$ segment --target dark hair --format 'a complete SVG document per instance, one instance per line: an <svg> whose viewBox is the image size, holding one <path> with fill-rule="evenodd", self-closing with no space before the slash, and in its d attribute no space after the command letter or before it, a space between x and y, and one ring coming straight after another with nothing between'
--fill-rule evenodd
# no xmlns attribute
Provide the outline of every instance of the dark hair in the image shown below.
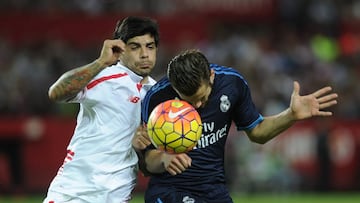
<svg viewBox="0 0 360 203"><path fill-rule="evenodd" d="M187 96L191 96L195 94L203 83L210 83L210 72L209 63L206 57L198 50L187 50L182 53L176 56L172 59L168 65L167 75L172 86L178 91L182 94Z"/></svg>
<svg viewBox="0 0 360 203"><path fill-rule="evenodd" d="M150 18L146 17L141 17L129 16L117 22L116 27L114 33L114 39L120 39L126 43L130 39L134 37L144 35L149 33L152 37L154 37L156 47L159 43L159 32L158 25L156 21Z"/></svg>

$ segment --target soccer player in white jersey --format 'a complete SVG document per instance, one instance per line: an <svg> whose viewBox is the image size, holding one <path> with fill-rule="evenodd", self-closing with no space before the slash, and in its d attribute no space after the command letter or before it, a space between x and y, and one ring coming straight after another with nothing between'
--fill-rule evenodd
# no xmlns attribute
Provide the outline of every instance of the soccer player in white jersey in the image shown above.
<svg viewBox="0 0 360 203"><path fill-rule="evenodd" d="M65 202L78 203L82 202L101 203L118 203L129 202L132 190L135 186L138 169L138 159L135 150L141 150L141 146L132 146L132 140L141 120L141 102L147 91L155 82L149 75L155 65L159 37L158 24L152 19L144 17L127 17L117 23L113 40L105 40L99 58L91 63L64 73L49 89L49 98L54 101L59 101L80 103L80 108L77 119L77 125L67 149L67 154L63 163L50 185L44 203L56 203Z"/></svg>

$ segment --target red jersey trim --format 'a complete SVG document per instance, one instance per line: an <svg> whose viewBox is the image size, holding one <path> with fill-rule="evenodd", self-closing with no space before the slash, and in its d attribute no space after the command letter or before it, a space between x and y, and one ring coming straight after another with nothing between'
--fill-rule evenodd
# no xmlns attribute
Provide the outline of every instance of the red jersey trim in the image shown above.
<svg viewBox="0 0 360 203"><path fill-rule="evenodd" d="M86 86L88 90L89 89L90 89L94 87L102 82L103 82L110 79L118 78L129 75L126 73L121 73L123 74L118 74L107 76L105 76L93 81Z"/></svg>
<svg viewBox="0 0 360 203"><path fill-rule="evenodd" d="M142 89L142 84L141 83L137 83L137 88L140 93L141 87Z"/></svg>

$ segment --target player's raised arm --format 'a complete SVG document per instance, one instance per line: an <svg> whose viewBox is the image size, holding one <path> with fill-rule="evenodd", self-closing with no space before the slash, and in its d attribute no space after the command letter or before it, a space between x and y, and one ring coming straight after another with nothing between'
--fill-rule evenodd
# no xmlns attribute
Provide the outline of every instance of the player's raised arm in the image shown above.
<svg viewBox="0 0 360 203"><path fill-rule="evenodd" d="M181 173L191 166L192 159L185 153L173 154L172 154L155 149L154 150L150 150L146 152L145 159L147 170L152 173L162 173L166 171L168 172L172 175L176 175Z"/></svg>
<svg viewBox="0 0 360 203"><path fill-rule="evenodd" d="M65 101L72 98L87 85L92 78L97 75L100 71L116 62L125 46L125 44L120 40L105 40L99 58L93 62L89 64L76 68L64 73L49 89L48 94L49 98L54 101Z"/></svg>
<svg viewBox="0 0 360 203"><path fill-rule="evenodd" d="M310 94L302 96L299 94L300 90L300 86L298 82L294 81L294 87L289 108L282 112L273 116L264 117L263 121L253 129L251 131L247 131L248 136L252 141L263 144L270 140L291 126L297 121L311 118L317 116L331 116L333 112L323 110L336 104L338 95L336 93L332 93L332 87L325 87L318 90Z"/></svg>

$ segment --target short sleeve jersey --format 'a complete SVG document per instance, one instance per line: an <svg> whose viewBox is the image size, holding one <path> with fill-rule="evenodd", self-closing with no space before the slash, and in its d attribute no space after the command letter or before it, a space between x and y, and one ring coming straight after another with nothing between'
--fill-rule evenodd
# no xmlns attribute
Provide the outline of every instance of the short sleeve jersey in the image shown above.
<svg viewBox="0 0 360 203"><path fill-rule="evenodd" d="M80 108L77 119L77 124L73 135L67 149L67 155L62 166L50 186L49 191L53 191L73 196L79 194L94 194L97 192L106 193L124 185L134 185L137 176L136 169L138 159L131 142L135 131L141 122L141 102L146 93L155 82L151 77L148 83L141 85L140 81L144 79L119 63L103 70L94 78L88 84L73 100L68 102L80 103ZM88 199L89 202L94 202L95 200ZM133 170L124 170L129 168Z"/></svg>
<svg viewBox="0 0 360 203"><path fill-rule="evenodd" d="M238 130L248 130L253 128L263 120L263 118L256 108L252 100L248 84L239 72L232 68L211 64L210 67L216 73L209 100L205 107L197 109L201 117L203 124L203 133L195 148L187 154L192 158L192 164L190 168L186 169L183 173L173 176L166 172L165 173L153 175L150 180L148 191L151 193L153 185L160 185L178 188L199 193L207 193L207 185L225 183L224 170L224 153L226 140L232 123L235 124ZM160 80L150 89L145 98L142 107L142 120L146 122L152 110L156 105L169 99L180 98L171 85L166 77Z"/></svg>

